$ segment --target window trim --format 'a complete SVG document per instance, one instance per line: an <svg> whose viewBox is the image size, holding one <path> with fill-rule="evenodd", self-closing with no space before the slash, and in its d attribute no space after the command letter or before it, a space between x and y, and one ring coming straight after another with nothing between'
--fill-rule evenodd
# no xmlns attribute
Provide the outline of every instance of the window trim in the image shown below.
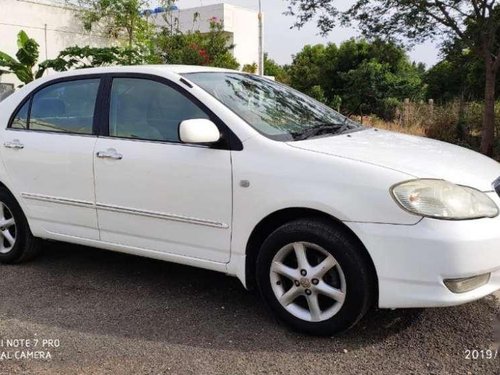
<svg viewBox="0 0 500 375"><path fill-rule="evenodd" d="M157 75L145 73L108 73L103 75L104 84L103 88L105 95L105 100L102 100L100 108L99 130L97 134L103 137L122 140L150 142L172 145L178 145L194 147L199 147L226 150L239 151L243 150L243 144L230 128L212 111L201 101L186 89L172 80ZM221 140L213 145L205 145L189 144L181 142L135 138L109 136L109 118L110 110L112 85L113 79L119 79L121 78L127 78L148 80L160 83L168 86L176 91L199 107L218 128L221 134Z"/></svg>
<svg viewBox="0 0 500 375"><path fill-rule="evenodd" d="M95 73L56 78L46 82L40 85L27 94L16 107L9 119L6 130L25 132L34 132L52 134L91 137L109 137L109 115L111 86L113 78L137 78L148 79L168 85L178 91L202 109L216 125L221 133L222 137L221 141L213 145L200 145L188 144L180 142L173 142L149 140L143 140L136 138L126 138L110 137L116 139L161 143L172 145L180 145L192 147L198 147L230 150L233 151L239 151L243 150L243 145L241 141L233 131L210 109L200 100L186 89L172 80L164 77L149 73L120 73ZM94 117L93 121L92 134L88 134L68 132L61 132L46 130L29 129L29 122L31 115L32 98L36 93L45 88L54 84L74 81L85 80L87 79L100 79L96 102L94 109ZM28 115L28 128L24 129L12 128L12 124L19 111L27 101L30 101ZM186 80L181 74L178 81L182 82Z"/></svg>
<svg viewBox="0 0 500 375"><path fill-rule="evenodd" d="M99 101L101 93L103 90L103 74L84 74L86 75L81 75L57 78L58 79L51 80L40 85L30 92L20 103L13 112L9 120L6 130L17 131L22 131L53 134L94 137L98 134L96 131L99 127L99 119L100 121L99 113L101 105ZM94 113L92 125L92 133L83 133L34 129L30 129L31 111L33 102L33 98L39 91L56 84L85 80L91 80L94 79L98 79L99 83L96 97L96 101L94 105ZM28 110L27 123L28 124L26 129L14 128L12 126L15 118L24 105L24 104L29 101L29 106Z"/></svg>
<svg viewBox="0 0 500 375"><path fill-rule="evenodd" d="M17 107L11 116L8 123L7 130L24 131L28 130L29 128L29 123L31 111L31 94L24 98L21 102ZM27 127L25 128L13 128L12 126L17 116L24 106L25 104L29 104L28 105L26 120Z"/></svg>

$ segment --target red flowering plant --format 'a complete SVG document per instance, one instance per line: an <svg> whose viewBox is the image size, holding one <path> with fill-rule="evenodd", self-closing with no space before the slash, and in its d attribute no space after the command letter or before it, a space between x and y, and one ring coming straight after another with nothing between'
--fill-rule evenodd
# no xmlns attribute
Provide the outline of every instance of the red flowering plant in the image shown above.
<svg viewBox="0 0 500 375"><path fill-rule="evenodd" d="M195 28L199 20L199 13L193 18L193 30L183 33L178 28L166 27L161 30L154 43L158 51L156 55L161 57L161 59L153 62L162 63L183 64L213 66L236 69L240 66L232 54L234 46L231 41L231 36L224 30L224 26L220 19L216 17L209 18L209 32L202 32Z"/></svg>

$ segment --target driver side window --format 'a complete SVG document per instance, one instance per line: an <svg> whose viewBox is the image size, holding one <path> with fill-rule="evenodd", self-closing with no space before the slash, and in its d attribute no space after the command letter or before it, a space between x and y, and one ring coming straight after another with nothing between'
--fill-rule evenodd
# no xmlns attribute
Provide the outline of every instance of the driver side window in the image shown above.
<svg viewBox="0 0 500 375"><path fill-rule="evenodd" d="M116 137L158 141L179 142L178 127L182 121L190 119L209 119L208 115L194 103L174 88L159 82L147 79L137 78L115 78L112 83L109 120L109 135Z"/></svg>

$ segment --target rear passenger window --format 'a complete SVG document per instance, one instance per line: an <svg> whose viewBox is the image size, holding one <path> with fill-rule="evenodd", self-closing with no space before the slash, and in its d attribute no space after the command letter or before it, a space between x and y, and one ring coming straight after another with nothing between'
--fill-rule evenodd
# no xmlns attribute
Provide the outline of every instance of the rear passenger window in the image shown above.
<svg viewBox="0 0 500 375"><path fill-rule="evenodd" d="M28 115L30 100L27 100L24 105L20 108L13 120L11 127L17 129L27 129L28 125Z"/></svg>
<svg viewBox="0 0 500 375"><path fill-rule="evenodd" d="M84 134L92 134L93 121L95 106L100 79L87 79L60 83L49 86L37 92L32 99L31 112L29 118L28 128L32 130L60 132ZM22 109L16 117L21 115ZM16 122L14 119L13 128Z"/></svg>

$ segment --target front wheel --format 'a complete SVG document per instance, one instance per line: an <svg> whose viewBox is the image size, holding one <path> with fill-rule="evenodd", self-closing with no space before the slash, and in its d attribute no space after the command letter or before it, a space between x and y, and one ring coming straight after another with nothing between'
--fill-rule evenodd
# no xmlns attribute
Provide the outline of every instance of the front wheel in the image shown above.
<svg viewBox="0 0 500 375"><path fill-rule="evenodd" d="M296 330L315 335L331 335L348 329L358 322L370 307L374 295L375 283L372 270L362 251L358 242L344 228L337 228L330 223L319 220L308 219L290 222L275 230L263 243L257 261L257 280L261 294L278 318Z"/></svg>

